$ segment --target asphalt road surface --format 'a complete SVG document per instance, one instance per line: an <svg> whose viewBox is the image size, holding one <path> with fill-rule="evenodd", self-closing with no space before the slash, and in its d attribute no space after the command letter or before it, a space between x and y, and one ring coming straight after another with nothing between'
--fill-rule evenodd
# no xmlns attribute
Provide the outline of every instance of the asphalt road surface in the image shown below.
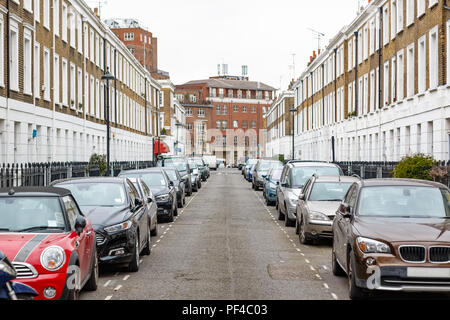
<svg viewBox="0 0 450 320"><path fill-rule="evenodd" d="M144 256L138 273L128 273L125 269L109 268L101 268L98 291L94 292L82 292L81 299L90 300L158 300L165 299L202 300L309 300L340 299L347 298L346 280L334 277L331 273L330 256L331 248L329 243L312 247L300 245L294 229L284 227L283 222L279 222L274 208L265 206L261 192L254 192L236 169L224 169L212 173L211 177L198 193L187 200L187 204L173 224L159 224L159 235L152 239L152 252L150 256Z"/></svg>
<svg viewBox="0 0 450 320"><path fill-rule="evenodd" d="M300 244L294 228L287 228L279 221L274 207L268 207L264 204L262 192L253 191L250 184L245 181L237 169L224 169L212 173L211 177L198 193L187 199L187 204L173 223L159 225L159 235L152 239L152 255L143 257L139 272L131 273L119 268L101 268L98 291L94 292L82 292L81 299L88 300L284 300L339 300L348 299L347 279L333 276L331 272L331 244L328 240L313 246L305 246Z"/></svg>

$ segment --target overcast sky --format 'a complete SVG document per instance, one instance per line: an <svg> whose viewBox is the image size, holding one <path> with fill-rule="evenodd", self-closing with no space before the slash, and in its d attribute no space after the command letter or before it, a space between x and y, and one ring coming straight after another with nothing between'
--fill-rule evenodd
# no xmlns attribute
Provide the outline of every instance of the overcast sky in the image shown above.
<svg viewBox="0 0 450 320"><path fill-rule="evenodd" d="M286 89L289 81L292 77L293 54L295 54L296 73L298 77L305 67L313 50L317 50L317 38L308 28L320 31L326 35L321 44L323 48L334 37L341 28L348 24L355 18L359 0L226 0L107 0L101 9L101 18L138 18L158 39L158 63L160 69L170 72L172 81L176 84L181 84L190 80L204 79L217 74L217 64L224 63L229 65L229 74L241 75L241 65L248 65L250 80L261 81L276 88ZM97 1L87 1L92 7Z"/></svg>

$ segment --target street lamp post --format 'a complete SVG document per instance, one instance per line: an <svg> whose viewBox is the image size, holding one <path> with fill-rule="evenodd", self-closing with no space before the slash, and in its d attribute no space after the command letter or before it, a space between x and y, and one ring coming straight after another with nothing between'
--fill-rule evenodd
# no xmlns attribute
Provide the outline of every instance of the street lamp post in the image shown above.
<svg viewBox="0 0 450 320"><path fill-rule="evenodd" d="M293 116L293 120L292 125L293 123L292 130L292 160L295 160L295 114L297 111L296 107L289 110L291 112Z"/></svg>
<svg viewBox="0 0 450 320"><path fill-rule="evenodd" d="M106 109L106 116L107 136L107 174L111 176L110 167L110 118L109 91L109 82L115 80L115 77L109 72L109 68L108 67L106 73L102 76L101 80L105 82L106 84L106 89L105 93L106 97L105 99Z"/></svg>

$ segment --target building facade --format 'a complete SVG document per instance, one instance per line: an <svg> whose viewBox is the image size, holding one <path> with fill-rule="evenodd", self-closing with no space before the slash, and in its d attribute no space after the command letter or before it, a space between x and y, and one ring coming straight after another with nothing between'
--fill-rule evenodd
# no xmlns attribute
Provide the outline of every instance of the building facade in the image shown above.
<svg viewBox="0 0 450 320"><path fill-rule="evenodd" d="M186 110L188 128L191 132L191 141L192 153L213 154L220 158L224 158L229 163L236 163L247 157L256 158L265 156L265 129L263 117L267 112L273 101L274 93L274 88L262 83L248 80L249 78L225 76L223 77L215 77L205 80L192 81L176 87L176 96L184 106Z"/></svg>
<svg viewBox="0 0 450 320"><path fill-rule="evenodd" d="M138 60L149 72L154 73L158 72L158 63L157 38L150 32L142 27L141 23L135 19L109 19L104 21L117 36L122 41Z"/></svg>
<svg viewBox="0 0 450 320"><path fill-rule="evenodd" d="M103 24L83 0L66 0L0 0L0 162L9 163L60 161L87 161L93 153L106 154L106 120L108 116L111 122L111 161L151 160L153 152L152 136L156 133L160 86L140 64L125 46L107 26ZM117 79L109 83L109 91L101 79L108 69ZM110 106L108 115L106 106Z"/></svg>
<svg viewBox="0 0 450 320"><path fill-rule="evenodd" d="M266 157L275 157L280 155L284 155L285 159L292 159L292 146L294 117L290 111L294 108L294 93L292 90L288 90L281 93L274 102L265 116L267 132L266 151Z"/></svg>
<svg viewBox="0 0 450 320"><path fill-rule="evenodd" d="M420 153L431 155L437 160L449 160L450 111L450 11L444 0L374 0L346 27L339 31L326 48L313 60L295 83L296 127L295 138L297 159L330 160L347 161L398 161L405 156ZM333 140L335 152L333 156Z"/></svg>

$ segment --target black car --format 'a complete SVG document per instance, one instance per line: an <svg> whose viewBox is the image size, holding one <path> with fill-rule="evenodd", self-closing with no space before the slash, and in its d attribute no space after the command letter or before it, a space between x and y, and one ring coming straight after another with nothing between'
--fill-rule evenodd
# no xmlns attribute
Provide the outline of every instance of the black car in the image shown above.
<svg viewBox="0 0 450 320"><path fill-rule="evenodd" d="M180 175L178 170L174 168L164 168L164 170L168 176L170 180L174 183L174 186L176 190L177 196L177 200L178 208L183 208L186 203L186 200L185 185L182 181L181 175Z"/></svg>
<svg viewBox="0 0 450 320"><path fill-rule="evenodd" d="M138 272L140 263L140 254L150 255L151 249L151 225L148 212L148 207L144 205L138 192L130 180L123 178L84 178L80 179L71 179L56 181L52 185L70 190L84 215L88 217L94 227L100 263L105 264L127 264L130 272Z"/></svg>
<svg viewBox="0 0 450 320"><path fill-rule="evenodd" d="M141 178L150 189L155 197L158 207L158 222L163 218L169 222L174 222L174 217L178 215L177 197L175 188L173 183L165 172L163 168L150 168L143 170L138 170L124 171L119 174L119 177L137 178Z"/></svg>
<svg viewBox="0 0 450 320"><path fill-rule="evenodd" d="M193 187L191 179L192 170L189 165L187 157L178 156L173 157L168 157L159 159L157 163L157 167L167 167L176 168L179 172L182 178L182 180L185 184L185 192L187 196L192 196L193 191Z"/></svg>

